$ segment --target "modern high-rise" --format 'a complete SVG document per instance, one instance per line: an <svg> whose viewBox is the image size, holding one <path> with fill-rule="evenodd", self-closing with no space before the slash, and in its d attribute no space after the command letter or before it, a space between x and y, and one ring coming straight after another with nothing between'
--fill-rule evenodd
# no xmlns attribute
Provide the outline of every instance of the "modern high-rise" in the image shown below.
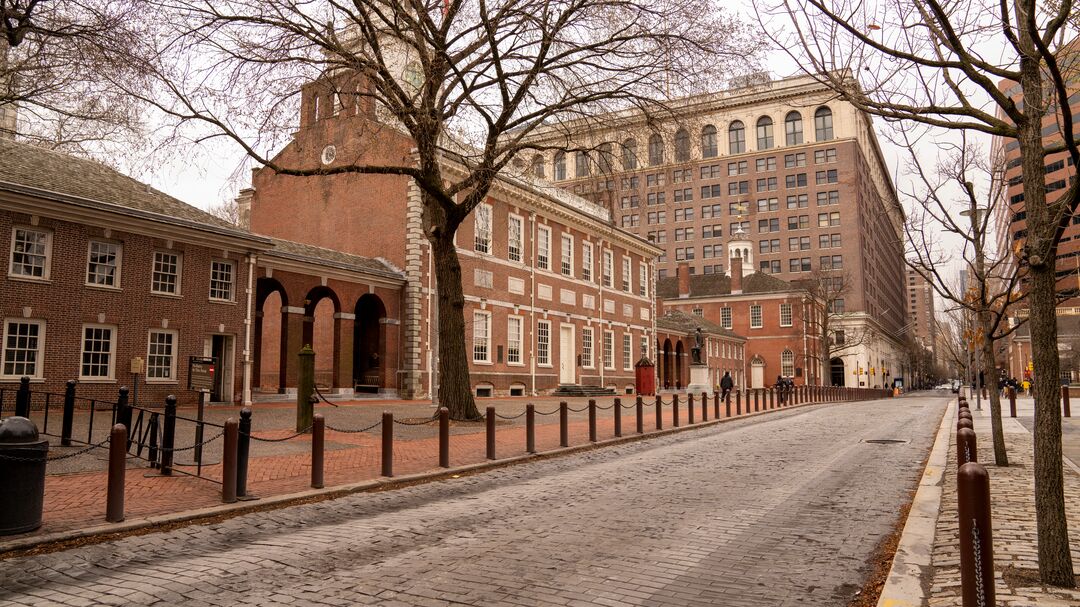
<svg viewBox="0 0 1080 607"><path fill-rule="evenodd" d="M937 319L936 321L934 289L928 280L913 269L908 268L906 284L907 292L907 321L910 333L921 347L932 352L936 363L938 359Z"/></svg>
<svg viewBox="0 0 1080 607"><path fill-rule="evenodd" d="M904 218L869 115L842 101L813 78L803 76L774 81L757 80L748 86L672 101L661 115L648 115L639 111L616 112L547 127L531 141L570 151L541 152L524 159L529 171L610 208L618 226L651 240L666 250L657 263L658 277L674 276L677 263L688 262L692 274L727 273L726 244L736 229L750 234L757 260L753 269L792 282L824 276L841 277L847 288L829 305L842 312L849 331L871 336L864 348L853 349L842 358L848 367L891 367L893 376L900 376L900 343L907 320L902 231Z"/></svg>

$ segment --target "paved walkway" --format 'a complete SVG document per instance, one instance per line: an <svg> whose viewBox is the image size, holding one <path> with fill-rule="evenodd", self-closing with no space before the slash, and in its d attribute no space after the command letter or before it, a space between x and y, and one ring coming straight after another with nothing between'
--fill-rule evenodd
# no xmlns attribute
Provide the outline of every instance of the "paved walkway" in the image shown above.
<svg viewBox="0 0 1080 607"><path fill-rule="evenodd" d="M386 492L357 494L331 501L247 515L208 525L199 525L5 562L0 571L0 605L325 605L440 606L723 605L727 607L843 607L867 577L867 561L881 537L889 532L918 477L947 401L943 398L903 398L786 410L687 432ZM873 439L908 441L881 445Z"/></svg>
<svg viewBox="0 0 1080 607"><path fill-rule="evenodd" d="M1014 607L1074 607L1080 604L1080 591L1040 587L1037 582L1037 553L1033 473L1032 402L1030 398L1018 400L1018 418L1010 419L1007 400L1003 408L1003 424L1010 465L1002 469L994 465L989 405L984 401L982 411L972 410L978 442L978 460L986 466L990 476L995 567L995 588L999 605ZM950 432L951 440L942 493L941 507L936 528L929 579L930 587L929 606L934 607L959 607L962 603L960 592L959 551L955 451L955 432ZM1074 566L1080 570L1080 474L1067 464L1064 471L1066 513L1070 530L1070 543ZM1080 453L1080 426L1075 418L1063 420L1066 426L1063 443L1067 457Z"/></svg>
<svg viewBox="0 0 1080 607"><path fill-rule="evenodd" d="M45 488L45 508L42 527L30 534L0 537L0 552L6 543L104 525L107 451L102 449L51 465ZM163 478L137 459L129 458L125 497L127 519L143 518L211 507L220 503L221 438L206 445L205 460L216 464L203 467L203 479L179 474ZM302 435L283 442L252 441L247 492L262 497L290 494L308 489L310 481L311 436ZM500 459L526 454L524 409L527 403L534 402L537 412L536 449L542 453L559 447L558 399L541 398L483 401L480 407L495 406L499 417L496 435L496 454ZM381 428L355 433L326 431L325 485L329 487L379 478L381 474ZM394 425L394 473L398 476L438 469L437 423L415 425ZM378 422L384 409L395 413L396 420L420 420L430 417L434 409L426 403L361 401L337 406L319 406L329 426L346 429L362 429ZM452 467L486 461L484 423L453 423L450 454ZM289 404L259 406L253 416L253 436L273 439L294 435L295 409ZM570 399L569 445L588 444L587 399ZM599 440L614 437L613 397L598 398L597 431ZM636 426L632 397L622 398L623 435L633 434ZM238 408L208 408L206 419L219 422L238 415ZM178 424L177 446L194 445L193 425ZM646 432L655 430L655 407L646 401L643 424ZM672 407L663 407L663 428L672 426ZM680 424L689 422L685 396L680 407ZM192 462L191 450L177 453L178 462ZM694 420L702 421L700 399L695 406ZM54 449L53 456L78 449L74 447ZM709 419L716 417L712 402L707 409ZM195 471L191 466L177 466L177 470ZM193 411L181 410L180 415L193 415ZM727 412L722 403L721 416Z"/></svg>

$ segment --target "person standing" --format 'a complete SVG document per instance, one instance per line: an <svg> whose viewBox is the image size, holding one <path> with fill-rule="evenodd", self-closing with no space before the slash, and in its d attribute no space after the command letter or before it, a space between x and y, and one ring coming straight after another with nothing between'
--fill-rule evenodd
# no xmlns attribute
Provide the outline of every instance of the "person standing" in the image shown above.
<svg viewBox="0 0 1080 607"><path fill-rule="evenodd" d="M729 371L725 371L724 375L721 380L720 385L722 391L721 400L726 401L733 387L733 380L730 375Z"/></svg>

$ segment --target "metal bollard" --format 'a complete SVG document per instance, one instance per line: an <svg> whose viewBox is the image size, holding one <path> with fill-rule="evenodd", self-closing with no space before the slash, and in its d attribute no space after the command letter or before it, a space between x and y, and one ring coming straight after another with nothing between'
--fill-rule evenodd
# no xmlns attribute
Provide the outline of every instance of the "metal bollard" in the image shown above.
<svg viewBox="0 0 1080 607"><path fill-rule="evenodd" d="M673 394L673 400L672 404L673 410L673 420L672 425L676 428L680 426L679 415L679 401L678 394Z"/></svg>
<svg viewBox="0 0 1080 607"><path fill-rule="evenodd" d="M614 437L622 437L622 418L621 420L622 410L621 399L617 397L614 400L613 410L614 412Z"/></svg>
<svg viewBox="0 0 1080 607"><path fill-rule="evenodd" d="M643 434L643 400L640 395L635 398L636 429L637 434Z"/></svg>
<svg viewBox="0 0 1080 607"><path fill-rule="evenodd" d="M114 409L114 424L122 424L126 428L130 428L132 419L132 409L129 404L129 391L127 387L121 386L118 391L118 397ZM130 443L131 437L129 434L127 448L130 448Z"/></svg>
<svg viewBox="0 0 1080 607"><path fill-rule="evenodd" d="M695 420L695 401L693 393L689 393L687 396L687 421L688 425L693 425Z"/></svg>
<svg viewBox="0 0 1080 607"><path fill-rule="evenodd" d="M116 424L112 427L110 435L109 458L107 485L107 496L106 521L114 523L124 521L125 499L125 483L127 444L127 428L121 424Z"/></svg>
<svg viewBox="0 0 1080 607"><path fill-rule="evenodd" d="M1008 391L1009 404L1010 408L1010 416L1014 418L1017 417L1016 400L1016 393L1015 389L1010 387Z"/></svg>
<svg viewBox="0 0 1080 607"><path fill-rule="evenodd" d="M590 442L597 442L596 417L596 403L594 399L588 399L588 417L589 439Z"/></svg>
<svg viewBox="0 0 1080 607"><path fill-rule="evenodd" d="M759 411L759 401L760 389L754 388L754 412ZM749 401L747 404L747 412L750 413L749 406Z"/></svg>
<svg viewBox="0 0 1080 607"><path fill-rule="evenodd" d="M237 497L240 498L247 495L246 490L250 445L251 421L252 411L250 407L243 407L240 412L239 431L237 449L237 469L236 492ZM313 439L313 451L314 449L314 437ZM319 486L315 488L321 488L321 484Z"/></svg>
<svg viewBox="0 0 1080 607"><path fill-rule="evenodd" d="M741 390L736 390L736 416L741 415L741 405L743 390L739 389ZM728 417L730 417L730 398L729 396L728 405ZM749 403L749 396L747 393L747 403Z"/></svg>
<svg viewBox="0 0 1080 607"><path fill-rule="evenodd" d="M721 410L720 406L721 394L718 390L714 394L714 419L719 419L721 416ZM729 390L726 400L730 401L730 392Z"/></svg>
<svg viewBox="0 0 1080 607"><path fill-rule="evenodd" d="M73 427L73 421L75 402L75 394L76 380L68 380L66 384L63 409L63 413L61 435L61 446L70 446Z"/></svg>
<svg viewBox="0 0 1080 607"><path fill-rule="evenodd" d="M768 404L767 409L774 409L776 402L776 389L772 388L768 390Z"/></svg>
<svg viewBox="0 0 1080 607"><path fill-rule="evenodd" d="M560 447L569 447L568 432L568 405L566 401L561 401L559 407L560 439Z"/></svg>
<svg viewBox="0 0 1080 607"><path fill-rule="evenodd" d="M382 417L382 438L381 445L382 459L381 474L385 477L393 477L393 416L392 412L384 411Z"/></svg>
<svg viewBox="0 0 1080 607"><path fill-rule="evenodd" d="M496 459L495 438L495 424L496 420L495 407L491 406L486 408L485 424L486 432L486 458L490 460Z"/></svg>
<svg viewBox="0 0 1080 607"><path fill-rule="evenodd" d="M30 378L25 376L20 378L20 384L16 393L15 416L30 418L30 402L31 398L30 385Z"/></svg>
<svg viewBox="0 0 1080 607"><path fill-rule="evenodd" d="M162 434L161 459L160 471L162 475L171 475L174 455L176 415L176 396L171 394L166 396L164 410L164 420Z"/></svg>
<svg viewBox="0 0 1080 607"><path fill-rule="evenodd" d="M325 420L323 414L313 414L312 430L311 487L318 489L324 487L325 424ZM238 492L239 494L241 485L238 479Z"/></svg>
<svg viewBox="0 0 1080 607"><path fill-rule="evenodd" d="M662 421L662 401L661 397L658 393L655 398L655 422L656 430L662 430L663 426Z"/></svg>
<svg viewBox="0 0 1080 607"><path fill-rule="evenodd" d="M439 466L443 468L450 468L449 443L449 412L447 407L440 407L438 411L439 425Z"/></svg>
<svg viewBox="0 0 1080 607"><path fill-rule="evenodd" d="M701 395L701 414L702 422L708 421L708 394L703 392Z"/></svg>
<svg viewBox="0 0 1080 607"><path fill-rule="evenodd" d="M966 463L977 462L977 444L975 432L970 428L959 428L956 433L957 455L957 463L958 469Z"/></svg>
<svg viewBox="0 0 1080 607"><path fill-rule="evenodd" d="M983 465L974 462L961 465L957 475L958 509L962 600L965 607L996 605L994 576L990 486L989 475Z"/></svg>
<svg viewBox="0 0 1080 607"><path fill-rule="evenodd" d="M222 503L233 503L237 501L237 458L238 422L233 418L228 418L224 425L224 440L222 462Z"/></svg>
<svg viewBox="0 0 1080 607"><path fill-rule="evenodd" d="M1063 417L1071 417L1069 386L1061 386L1061 392L1063 411Z"/></svg>
<svg viewBox="0 0 1080 607"><path fill-rule="evenodd" d="M535 407L532 403L526 405L526 452L532 454L536 453L535 442Z"/></svg>

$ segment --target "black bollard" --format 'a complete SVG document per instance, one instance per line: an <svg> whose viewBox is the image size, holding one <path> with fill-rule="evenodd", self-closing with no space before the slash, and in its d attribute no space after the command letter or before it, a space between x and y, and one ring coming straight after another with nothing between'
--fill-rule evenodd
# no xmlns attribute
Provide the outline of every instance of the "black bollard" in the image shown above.
<svg viewBox="0 0 1080 607"><path fill-rule="evenodd" d="M1015 389L1010 387L1008 390L1008 394L1010 409L1010 416L1014 418L1017 417L1016 400L1016 393Z"/></svg>
<svg viewBox="0 0 1080 607"><path fill-rule="evenodd" d="M622 437L622 418L621 420L622 410L621 399L617 397L614 400L613 410L614 414L614 437Z"/></svg>
<svg viewBox="0 0 1080 607"><path fill-rule="evenodd" d="M958 468L967 463L977 462L977 447L976 436L973 430L969 428L959 428L956 433L957 448L956 448Z"/></svg>
<svg viewBox="0 0 1080 607"><path fill-rule="evenodd" d="M532 454L536 453L535 442L535 408L533 404L529 403L526 407L526 452Z"/></svg>
<svg viewBox="0 0 1080 607"><path fill-rule="evenodd" d="M693 393L688 393L687 398L687 421L688 425L693 425L695 420L695 401Z"/></svg>
<svg viewBox="0 0 1080 607"><path fill-rule="evenodd" d="M237 456L238 422L232 418L228 418L224 424L224 437L222 461L222 503L234 503L237 499Z"/></svg>
<svg viewBox="0 0 1080 607"><path fill-rule="evenodd" d="M490 460L496 459L495 436L495 428L496 418L495 407L491 406L486 408L485 424L486 430L486 458Z"/></svg>
<svg viewBox="0 0 1080 607"><path fill-rule="evenodd" d="M170 394L165 398L164 415L164 420L162 433L161 462L160 470L162 475L171 475L174 455L176 416L176 396Z"/></svg>
<svg viewBox="0 0 1080 607"><path fill-rule="evenodd" d="M559 407L560 439L560 447L569 447L568 432L568 405L566 401L561 401Z"/></svg>
<svg viewBox="0 0 1080 607"><path fill-rule="evenodd" d="M20 385L16 392L15 415L18 416L28 418L30 417L30 402L31 398L30 385L30 378L25 376L20 378Z"/></svg>
<svg viewBox="0 0 1080 607"><path fill-rule="evenodd" d="M703 392L701 395L701 421L703 422L708 421L708 394Z"/></svg>
<svg viewBox="0 0 1080 607"><path fill-rule="evenodd" d="M656 430L662 430L663 426L662 421L662 401L661 397L658 393L655 398L655 422Z"/></svg>
<svg viewBox="0 0 1080 607"><path fill-rule="evenodd" d="M393 476L393 413L385 410L382 416L381 449L381 475L388 478Z"/></svg>
<svg viewBox="0 0 1080 607"><path fill-rule="evenodd" d="M240 418L238 430L237 459L236 496L240 498L247 496L246 488L250 447L251 420L252 412L251 407L243 407L240 412Z"/></svg>
<svg viewBox="0 0 1080 607"><path fill-rule="evenodd" d="M996 605L993 556L990 485L989 476L984 466L972 461L961 466L957 474L958 509L962 598L963 606Z"/></svg>
<svg viewBox="0 0 1080 607"><path fill-rule="evenodd" d="M1063 416L1067 418L1071 417L1070 399L1069 386L1061 386L1061 397L1063 409Z"/></svg>
<svg viewBox="0 0 1080 607"><path fill-rule="evenodd" d="M449 412L447 407L440 407L438 411L439 425L439 466L443 468L450 468L449 443Z"/></svg>
<svg viewBox="0 0 1080 607"><path fill-rule="evenodd" d="M107 486L107 497L106 520L113 523L124 521L125 499L125 482L127 443L127 429L121 424L114 424L110 434L109 459Z"/></svg>
<svg viewBox="0 0 1080 607"><path fill-rule="evenodd" d="M673 394L672 408L673 412L673 417L672 426L676 428L680 426L679 415L679 401L678 394Z"/></svg>
<svg viewBox="0 0 1080 607"><path fill-rule="evenodd" d="M75 404L75 394L76 380L68 380L66 384L63 409L63 413L61 435L61 446L70 446L73 427L73 420Z"/></svg>
<svg viewBox="0 0 1080 607"><path fill-rule="evenodd" d="M714 419L719 419L721 416L721 409L720 405L721 395L720 391L716 391L714 394ZM725 400L730 401L730 390Z"/></svg>
<svg viewBox="0 0 1080 607"><path fill-rule="evenodd" d="M313 414L312 431L311 488L324 488L325 424L325 420L322 414ZM240 490L244 487L240 482L239 470L243 468L246 477L246 461L238 469L238 479L237 488L238 496L243 496ZM243 441L243 434L240 439ZM250 411L248 415L250 421Z"/></svg>
<svg viewBox="0 0 1080 607"><path fill-rule="evenodd" d="M596 414L596 403L594 399L588 399L588 417L589 439L590 442L597 442Z"/></svg>
<svg viewBox="0 0 1080 607"><path fill-rule="evenodd" d="M635 400L636 428L636 432L639 434L643 434L643 399L639 394Z"/></svg>

